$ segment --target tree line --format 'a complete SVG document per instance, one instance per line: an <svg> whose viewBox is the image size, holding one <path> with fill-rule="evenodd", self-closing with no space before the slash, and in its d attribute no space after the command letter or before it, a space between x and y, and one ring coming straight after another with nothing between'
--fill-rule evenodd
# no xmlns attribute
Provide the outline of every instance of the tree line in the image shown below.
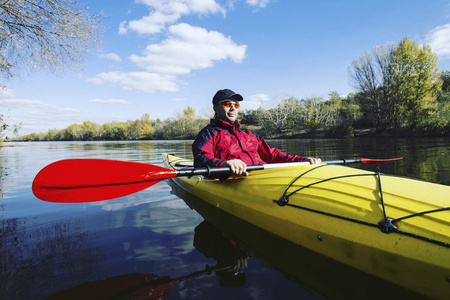
<svg viewBox="0 0 450 300"><path fill-rule="evenodd" d="M450 136L450 71L438 72L437 57L426 44L421 46L408 38L403 38L396 47L390 43L383 46L378 46L353 62L349 69L349 75L357 92L342 97L336 92L331 92L326 98L315 96L299 100L293 97L285 99L272 108L261 107L255 110L240 111L240 123L260 135L267 137L284 137L303 134L337 137L352 136L357 129L369 129L369 133L385 135ZM74 124L63 130L52 129L45 133L35 133L20 137L14 140L33 141L112 140L173 139L192 139L210 120L198 116L193 108L189 107L172 117L165 120L151 120L149 114L144 114L141 118L134 121L105 123L101 125L86 120L83 124Z"/></svg>
<svg viewBox="0 0 450 300"><path fill-rule="evenodd" d="M415 113L415 121L406 113L395 122L387 124L380 123L378 114L384 110L366 107L368 100L364 92L355 93L342 97L336 92L331 92L327 99L315 96L305 99L288 98L280 102L277 106L270 108L261 107L255 110L247 110L240 113L240 123L244 128L248 128L262 136L269 137L285 137L299 134L320 135L328 137L351 137L356 129L370 129L373 134L433 136L450 136L450 71L445 71L440 74L440 89L433 103L426 102L426 112ZM34 133L15 139L22 141L75 141L98 140L154 140L177 139L193 139L202 128L208 124L209 119L198 117L194 109L189 107L172 117L165 120L151 120L149 114L143 114L141 118L134 121L120 122L109 122L102 125L87 121L80 124L74 124L62 130L52 129L45 133Z"/></svg>

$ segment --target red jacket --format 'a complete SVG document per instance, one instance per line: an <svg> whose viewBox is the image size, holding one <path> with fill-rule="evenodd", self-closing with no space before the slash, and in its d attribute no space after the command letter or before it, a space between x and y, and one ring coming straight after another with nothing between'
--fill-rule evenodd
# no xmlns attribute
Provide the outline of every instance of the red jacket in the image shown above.
<svg viewBox="0 0 450 300"><path fill-rule="evenodd" d="M232 125L225 121L217 119L213 119L210 124L201 130L192 146L195 167L201 167L208 166L212 167L225 165L227 160L239 159L249 165L272 163L289 162L303 161L305 157L294 155L289 155L276 148L272 148L266 143L264 139L256 136L251 131L240 128L240 124L236 122Z"/></svg>

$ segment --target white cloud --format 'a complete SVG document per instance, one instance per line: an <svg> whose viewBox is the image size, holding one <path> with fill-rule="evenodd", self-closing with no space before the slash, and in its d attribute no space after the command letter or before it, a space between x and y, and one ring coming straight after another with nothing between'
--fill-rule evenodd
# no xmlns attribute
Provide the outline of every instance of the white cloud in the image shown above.
<svg viewBox="0 0 450 300"><path fill-rule="evenodd" d="M123 61L122 60L120 56L114 53L108 53L101 56L107 59L119 62Z"/></svg>
<svg viewBox="0 0 450 300"><path fill-rule="evenodd" d="M264 94L260 93L262 94L257 94L249 96L249 100L251 101L262 102L266 102L270 100L270 99L269 95L265 94Z"/></svg>
<svg viewBox="0 0 450 300"><path fill-rule="evenodd" d="M218 4L215 0L138 0L137 2L143 3L149 7L150 11L148 15L138 20L133 20L127 23L122 22L119 27L119 33L124 34L126 33L128 28L140 34L153 34L158 33L165 29L169 25L176 23L183 15L196 14L200 14L205 15L218 13L219 12L225 15L225 9Z"/></svg>
<svg viewBox="0 0 450 300"><path fill-rule="evenodd" d="M11 108L11 112L7 123L14 124L24 123L19 132L20 136L31 133L45 132L50 128L64 128L68 126L70 122L74 123L85 119L87 111L84 111L69 107L64 107L57 105L45 103L39 100L10 98L12 99L0 99L0 106Z"/></svg>
<svg viewBox="0 0 450 300"><path fill-rule="evenodd" d="M49 106L49 105L37 100L21 99L6 99L4 100L0 100L0 106L10 107L22 107L20 108L27 107L44 107Z"/></svg>
<svg viewBox="0 0 450 300"><path fill-rule="evenodd" d="M442 59L450 59L450 23L435 28L428 33L425 38L426 42L437 55Z"/></svg>
<svg viewBox="0 0 450 300"><path fill-rule="evenodd" d="M265 8L270 1L268 0L246 0L246 3L252 6L257 6L261 8Z"/></svg>
<svg viewBox="0 0 450 300"><path fill-rule="evenodd" d="M95 84L96 85L101 85L105 83L105 80L104 80L100 78L94 77L92 78L86 78L85 81L91 83Z"/></svg>
<svg viewBox="0 0 450 300"><path fill-rule="evenodd" d="M128 25L128 29L138 32L140 34L155 34L161 32L165 28L166 24L174 23L179 19L181 15L177 14L167 14L163 13L156 11L158 12L153 12L139 20L134 20L130 21Z"/></svg>
<svg viewBox="0 0 450 300"><path fill-rule="evenodd" d="M118 33L121 35L123 35L127 34L126 23L128 22L124 21L119 24L119 29Z"/></svg>
<svg viewBox="0 0 450 300"><path fill-rule="evenodd" d="M214 61L218 61L230 59L239 64L245 57L247 45L238 45L232 41L230 37L226 37L222 34L216 31L208 31L204 28L194 27L188 24L183 23L174 25L169 28L169 38L158 44L149 45L146 49L143 56L134 55L130 56L131 60L146 70L152 72L181 75L190 73L194 69L203 69L213 66Z"/></svg>
<svg viewBox="0 0 450 300"><path fill-rule="evenodd" d="M119 105L131 104L131 102L126 100L118 99L94 99L90 100L91 103L102 104L121 104Z"/></svg>
<svg viewBox="0 0 450 300"><path fill-rule="evenodd" d="M271 100L268 94L255 94L253 95L252 95L242 101L242 108L243 110L248 109L253 109L251 110L257 109L265 104Z"/></svg>
<svg viewBox="0 0 450 300"><path fill-rule="evenodd" d="M87 81L99 84L111 83L120 85L123 89L131 91L140 91L148 93L179 91L178 89L175 76L144 72L131 72L127 73L117 72L104 72L99 74L94 78L88 78Z"/></svg>
<svg viewBox="0 0 450 300"><path fill-rule="evenodd" d="M10 99L0 100L0 106L4 106L10 108L22 108L20 109L29 108L35 108L44 109L48 112L50 113L67 112L84 112L79 110L72 108L57 106L59 105L48 104L38 100L22 99L12 99L14 98Z"/></svg>
<svg viewBox="0 0 450 300"><path fill-rule="evenodd" d="M237 63L241 63L245 57L247 46L234 43L231 39L216 31L212 31L182 23L170 27L168 31L169 37L160 43L147 46L142 56L131 55L129 59L148 72L131 72L127 73L119 72L103 72L92 78L87 78L86 81L99 85L108 83L119 84L124 90L139 91L149 93L178 91L177 75L184 75L188 74L193 70L208 68L213 66L215 62L230 59Z"/></svg>
<svg viewBox="0 0 450 300"><path fill-rule="evenodd" d="M149 7L149 14L137 20L124 21L119 24L119 34L127 34L130 30L142 34L154 34L163 32L168 36L162 42L148 45L143 53L129 56L130 60L147 72L106 72L98 74L94 77L85 80L98 85L109 83L120 85L124 90L139 91L150 93L172 91L178 91L179 82L177 76L188 74L194 70L210 68L217 62L229 59L236 63L241 63L246 56L247 46L236 44L232 39L216 31L209 31L200 27L195 27L185 23L177 24L178 20L183 16L191 14L206 15L220 13L225 16L226 10L214 0L135 0ZM112 53L104 56L117 61L121 58ZM257 3L261 5L267 1L263 0Z"/></svg>

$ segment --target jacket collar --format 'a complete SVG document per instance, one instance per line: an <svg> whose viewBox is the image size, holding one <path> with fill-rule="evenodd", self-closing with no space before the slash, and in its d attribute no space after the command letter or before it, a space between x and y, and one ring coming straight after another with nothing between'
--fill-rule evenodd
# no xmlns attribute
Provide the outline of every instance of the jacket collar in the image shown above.
<svg viewBox="0 0 450 300"><path fill-rule="evenodd" d="M222 127L228 129L236 129L240 128L240 123L237 121L236 121L232 124L229 123L229 122L219 119L211 119L211 120L210 124L216 126Z"/></svg>

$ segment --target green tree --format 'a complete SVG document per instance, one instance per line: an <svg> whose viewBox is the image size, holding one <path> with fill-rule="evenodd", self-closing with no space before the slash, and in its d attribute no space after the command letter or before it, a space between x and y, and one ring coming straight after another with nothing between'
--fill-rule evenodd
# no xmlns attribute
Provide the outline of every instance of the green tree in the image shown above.
<svg viewBox="0 0 450 300"><path fill-rule="evenodd" d="M443 71L440 78L442 82L442 85L440 93L439 91L438 102L443 103L449 103L450 101L450 71Z"/></svg>
<svg viewBox="0 0 450 300"><path fill-rule="evenodd" d="M417 121L426 118L436 110L436 99L442 85L437 61L438 59L437 55L433 54L430 47L425 44L421 46L416 42L412 42L409 38L405 38L400 41L398 46L393 49L390 55L391 63L389 71L391 74L391 80L389 84L390 101L394 102L394 109L398 110L399 118L395 119L394 123L397 128L401 125L406 125L410 127L415 127Z"/></svg>
<svg viewBox="0 0 450 300"><path fill-rule="evenodd" d="M354 125L360 120L361 116L360 107L357 102L354 94L350 94L345 97L341 97L337 92L333 92L329 94L330 97L328 101L334 114L338 114L334 117L336 125Z"/></svg>
<svg viewBox="0 0 450 300"><path fill-rule="evenodd" d="M199 130L198 121L197 123L195 111L192 107L189 106L181 112L177 114L177 118L174 122L175 127L174 130L175 137L182 138L190 139L195 137Z"/></svg>
<svg viewBox="0 0 450 300"><path fill-rule="evenodd" d="M81 125L77 124L73 124L63 130L62 137L62 139L67 141L82 140L83 134L83 129Z"/></svg>
<svg viewBox="0 0 450 300"><path fill-rule="evenodd" d="M390 43L383 46L378 46L352 63L350 70L351 77L360 93L361 109L367 118L372 121L378 131L385 131L389 129L398 130L402 127L415 128L422 119L426 118L435 112L436 108L435 102L442 83L439 79L439 70L437 64L437 56L431 52L431 48L425 44L421 46L407 38L403 38L395 48Z"/></svg>
<svg viewBox="0 0 450 300"><path fill-rule="evenodd" d="M141 138L146 139L150 139L154 131L154 129L152 125L152 122L148 113L146 113L142 115L140 120L141 122Z"/></svg>
<svg viewBox="0 0 450 300"><path fill-rule="evenodd" d="M258 125L258 121L262 112L262 108L259 108L255 110L246 110L242 112L239 113L240 121L241 124L244 125Z"/></svg>
<svg viewBox="0 0 450 300"><path fill-rule="evenodd" d="M103 133L103 129L101 125L94 123L90 121L84 121L82 125L81 124L82 134L81 139L84 140L99 140L101 137Z"/></svg>
<svg viewBox="0 0 450 300"><path fill-rule="evenodd" d="M437 134L449 136L450 134L450 71L445 71L441 73L442 87L437 100L438 104L437 103L438 107L435 114L430 117L429 120L433 125L432 126L434 130Z"/></svg>
<svg viewBox="0 0 450 300"><path fill-rule="evenodd" d="M106 140L125 140L127 136L126 127L124 123L114 121L109 123L105 123L103 126L103 135Z"/></svg>
<svg viewBox="0 0 450 300"><path fill-rule="evenodd" d="M62 136L62 131L55 128L56 129L49 129L46 134L44 140L49 141L57 141L61 140Z"/></svg>

